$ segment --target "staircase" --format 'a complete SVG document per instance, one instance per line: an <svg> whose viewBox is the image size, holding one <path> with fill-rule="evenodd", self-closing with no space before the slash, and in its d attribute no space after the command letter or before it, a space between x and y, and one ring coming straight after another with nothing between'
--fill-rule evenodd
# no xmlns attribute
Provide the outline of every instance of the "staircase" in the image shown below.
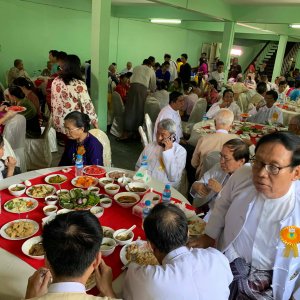
<svg viewBox="0 0 300 300"><path fill-rule="evenodd" d="M296 60L298 52L298 51L300 48L300 43L298 43L288 42L286 48L285 54L282 67L281 70L281 74L285 74L290 70L291 64L292 62Z"/></svg>

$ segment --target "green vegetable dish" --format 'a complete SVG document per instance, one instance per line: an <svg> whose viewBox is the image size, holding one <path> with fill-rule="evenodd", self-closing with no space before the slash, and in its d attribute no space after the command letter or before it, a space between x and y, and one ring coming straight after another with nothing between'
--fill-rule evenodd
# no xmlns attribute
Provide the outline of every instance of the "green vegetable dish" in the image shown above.
<svg viewBox="0 0 300 300"><path fill-rule="evenodd" d="M59 175L56 175L54 176L49 179L49 183L55 184L56 182L57 184L65 182L65 179Z"/></svg>
<svg viewBox="0 0 300 300"><path fill-rule="evenodd" d="M100 200L99 196L92 192L88 191L84 191L80 189L73 189L67 193L59 194L59 201L60 205L62 208L71 209L75 209L79 210L84 209L88 209L96 205L100 202Z"/></svg>

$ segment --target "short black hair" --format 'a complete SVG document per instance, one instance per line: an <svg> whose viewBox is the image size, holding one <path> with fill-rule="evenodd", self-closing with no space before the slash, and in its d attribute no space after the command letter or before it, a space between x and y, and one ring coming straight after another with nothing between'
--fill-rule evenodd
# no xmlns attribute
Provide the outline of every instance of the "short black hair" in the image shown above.
<svg viewBox="0 0 300 300"><path fill-rule="evenodd" d="M267 95L271 95L275 102L278 98L278 93L274 90L269 90L271 91L267 91L266 94Z"/></svg>
<svg viewBox="0 0 300 300"><path fill-rule="evenodd" d="M218 82L214 79L212 79L208 81L211 85L213 85L216 90L217 90L218 86Z"/></svg>
<svg viewBox="0 0 300 300"><path fill-rule="evenodd" d="M217 67L221 65L225 66L224 65L224 62L222 61L218 61L216 64Z"/></svg>
<svg viewBox="0 0 300 300"><path fill-rule="evenodd" d="M168 86L166 82L163 80L161 81L159 81L155 84L157 84L157 90L167 90Z"/></svg>
<svg viewBox="0 0 300 300"><path fill-rule="evenodd" d="M64 120L67 121L73 121L73 122L77 128L84 128L84 132L88 132L90 128L90 119L88 115L78 111L73 111L65 116Z"/></svg>
<svg viewBox="0 0 300 300"><path fill-rule="evenodd" d="M20 59L15 59L14 62L14 66L16 67L23 61Z"/></svg>
<svg viewBox="0 0 300 300"><path fill-rule="evenodd" d="M18 99L24 99L25 97L25 95L19 86L13 85L14 86L10 86L9 89L9 94L16 97Z"/></svg>
<svg viewBox="0 0 300 300"><path fill-rule="evenodd" d="M52 269L57 277L73 278L82 276L86 270L94 260L99 252L103 236L103 230L97 218L93 214L88 211L73 211L65 214L58 215L51 221L44 226L42 236L42 241L46 256Z"/></svg>
<svg viewBox="0 0 300 300"><path fill-rule="evenodd" d="M64 61L66 58L68 54L67 53L63 51L60 51L57 53L57 57L56 55L57 60L60 60Z"/></svg>
<svg viewBox="0 0 300 300"><path fill-rule="evenodd" d="M63 63L63 67L60 75L58 76L62 78L62 79L66 85L70 84L71 81L75 79L79 80L83 80L82 77L80 60L78 56L76 55L68 55L64 58Z"/></svg>
<svg viewBox="0 0 300 300"><path fill-rule="evenodd" d="M182 93L175 91L174 91L170 93L169 96L169 104L174 103L175 103L180 96L182 96Z"/></svg>
<svg viewBox="0 0 300 300"><path fill-rule="evenodd" d="M164 58L168 58L171 59L171 55L166 53L164 56Z"/></svg>
<svg viewBox="0 0 300 300"><path fill-rule="evenodd" d="M167 254L173 250L186 245L188 238L188 224L187 219L183 211L175 205L169 204L160 203L155 206L151 211L144 221L144 229L147 240L154 244L157 249L162 253Z"/></svg>
<svg viewBox="0 0 300 300"><path fill-rule="evenodd" d="M156 62L154 65L155 68L160 68L161 66L159 62Z"/></svg>
<svg viewBox="0 0 300 300"><path fill-rule="evenodd" d="M151 65L151 63L149 59L144 59L143 61L143 65Z"/></svg>
<svg viewBox="0 0 300 300"><path fill-rule="evenodd" d="M187 60L188 59L188 55L185 53L181 54L181 57L183 57Z"/></svg>
<svg viewBox="0 0 300 300"><path fill-rule="evenodd" d="M282 145L286 148L285 149L292 152L292 156L291 165L292 167L299 166L300 164L300 136L297 135L291 132L283 131L278 131L265 135L259 139L255 149L255 153L257 153L258 149L263 145L269 143L277 143Z"/></svg>
<svg viewBox="0 0 300 300"><path fill-rule="evenodd" d="M151 56L149 56L148 59L151 63L154 62L155 62L155 57Z"/></svg>
<svg viewBox="0 0 300 300"><path fill-rule="evenodd" d="M245 163L247 163L249 160L250 155L248 146L245 142L240 139L232 139L223 144L223 148L225 146L230 149L233 153L233 156L236 161L243 159L245 159Z"/></svg>
<svg viewBox="0 0 300 300"><path fill-rule="evenodd" d="M59 52L60 51L54 50L50 50L49 53L50 54L54 57L58 57L57 56Z"/></svg>
<svg viewBox="0 0 300 300"><path fill-rule="evenodd" d="M279 87L280 85L284 85L288 83L285 81L280 81L279 83Z"/></svg>
<svg viewBox="0 0 300 300"><path fill-rule="evenodd" d="M170 63L168 61L164 61L166 62L163 62L161 66L170 66Z"/></svg>
<svg viewBox="0 0 300 300"><path fill-rule="evenodd" d="M257 93L261 95L267 91L267 84L264 82L259 82L257 85L256 89Z"/></svg>
<svg viewBox="0 0 300 300"><path fill-rule="evenodd" d="M32 90L34 87L33 83L25 78L26 77L19 77L15 79L14 78L13 85L15 85L20 87L24 87L30 90Z"/></svg>
<svg viewBox="0 0 300 300"><path fill-rule="evenodd" d="M230 92L231 93L234 95L234 91L233 93L232 89L225 89L223 93L223 97L228 93Z"/></svg>

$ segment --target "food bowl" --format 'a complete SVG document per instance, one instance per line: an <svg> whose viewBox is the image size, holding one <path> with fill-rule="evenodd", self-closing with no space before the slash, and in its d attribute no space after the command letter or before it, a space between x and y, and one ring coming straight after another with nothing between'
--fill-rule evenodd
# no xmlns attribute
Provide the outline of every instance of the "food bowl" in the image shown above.
<svg viewBox="0 0 300 300"><path fill-rule="evenodd" d="M108 238L104 237L101 245L100 250L103 256L108 256L112 254L114 252L115 248L117 245L116 241L112 238Z"/></svg>
<svg viewBox="0 0 300 300"><path fill-rule="evenodd" d="M43 210L44 214L47 216L49 216L53 214L57 214L56 213L58 209L58 207L54 205L48 205L44 207Z"/></svg>
<svg viewBox="0 0 300 300"><path fill-rule="evenodd" d="M114 235L115 230L110 227L104 226L102 226L103 232L103 237L106 238L113 238L113 233Z"/></svg>
<svg viewBox="0 0 300 300"><path fill-rule="evenodd" d="M119 245L123 246L128 244L131 243L134 237L134 233L131 231L126 234L126 236L122 236L122 232L126 230L127 229L119 229L114 232L113 237L117 243Z"/></svg>
<svg viewBox="0 0 300 300"><path fill-rule="evenodd" d="M115 182L114 181L114 179L107 177L102 177L104 178L100 178L99 181L99 185L103 187L108 184L111 183Z"/></svg>
<svg viewBox="0 0 300 300"><path fill-rule="evenodd" d="M94 193L98 195L100 191L100 188L98 187L89 187L88 190L89 191Z"/></svg>
<svg viewBox="0 0 300 300"><path fill-rule="evenodd" d="M45 198L45 200L46 204L49 205L54 205L56 204L58 200L58 196L52 195L48 196Z"/></svg>
<svg viewBox="0 0 300 300"><path fill-rule="evenodd" d="M20 196L25 193L26 187L24 184L13 184L8 187L8 189L11 195L19 197Z"/></svg>
<svg viewBox="0 0 300 300"><path fill-rule="evenodd" d="M109 198L102 198L100 201L100 206L104 208L108 208L112 206L112 200Z"/></svg>
<svg viewBox="0 0 300 300"><path fill-rule="evenodd" d="M117 184L110 183L112 184L108 184L104 186L105 192L110 195L114 195L118 193L120 189L120 186Z"/></svg>
<svg viewBox="0 0 300 300"><path fill-rule="evenodd" d="M38 255L41 249L40 243L41 245L42 237L40 236L36 236L29 239L23 243L22 248L21 248L23 253L28 256L35 259L40 260L44 259L44 254L40 255ZM39 244L39 245L32 248L32 247L37 244ZM30 254L31 253L33 254ZM34 255L35 254L37 255Z"/></svg>
<svg viewBox="0 0 300 300"><path fill-rule="evenodd" d="M121 177L117 180L118 182L118 184L122 187L124 187L128 184L132 182L132 179L129 177Z"/></svg>
<svg viewBox="0 0 300 300"><path fill-rule="evenodd" d="M140 201L140 196L134 193L130 192L121 192L123 193L119 193L113 197L117 204L118 204L122 207L126 208L134 206L134 205Z"/></svg>
<svg viewBox="0 0 300 300"><path fill-rule="evenodd" d="M150 188L149 187L147 184L140 182L131 182L126 186L126 190L129 192L131 192L135 193L139 195L143 195L147 192L148 192Z"/></svg>
<svg viewBox="0 0 300 300"><path fill-rule="evenodd" d="M117 169L112 171L111 171L107 173L106 172L106 176L113 179L113 180L117 180L125 175L125 177L128 177L128 172L124 170Z"/></svg>
<svg viewBox="0 0 300 300"><path fill-rule="evenodd" d="M91 208L90 211L90 212L96 216L98 218L99 218L103 215L104 211L104 208L103 207L95 206Z"/></svg>
<svg viewBox="0 0 300 300"><path fill-rule="evenodd" d="M59 195L63 193L64 193L68 194L69 192L69 190L65 189L60 189L62 190L58 190L57 189L56 194Z"/></svg>

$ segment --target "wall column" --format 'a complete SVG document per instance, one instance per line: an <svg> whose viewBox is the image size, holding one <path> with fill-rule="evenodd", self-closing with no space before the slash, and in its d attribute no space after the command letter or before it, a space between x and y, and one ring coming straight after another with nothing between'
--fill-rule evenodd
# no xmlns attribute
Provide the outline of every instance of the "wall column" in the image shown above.
<svg viewBox="0 0 300 300"><path fill-rule="evenodd" d="M230 55L233 44L235 31L235 27L236 23L228 21L229 22L224 22L224 26L223 37L222 45L220 53L220 60L224 62L224 66L225 82L226 84L230 65Z"/></svg>
<svg viewBox="0 0 300 300"><path fill-rule="evenodd" d="M99 128L105 132L107 129L107 107L108 85L109 48L110 25L111 13L111 0L92 0L92 12L91 45L91 97L95 107L99 120Z"/></svg>
<svg viewBox="0 0 300 300"><path fill-rule="evenodd" d="M281 75L281 70L283 62L286 46L288 40L288 36L284 35L280 35L278 47L276 55L272 77L272 82L274 82L277 76L283 75L282 73Z"/></svg>

